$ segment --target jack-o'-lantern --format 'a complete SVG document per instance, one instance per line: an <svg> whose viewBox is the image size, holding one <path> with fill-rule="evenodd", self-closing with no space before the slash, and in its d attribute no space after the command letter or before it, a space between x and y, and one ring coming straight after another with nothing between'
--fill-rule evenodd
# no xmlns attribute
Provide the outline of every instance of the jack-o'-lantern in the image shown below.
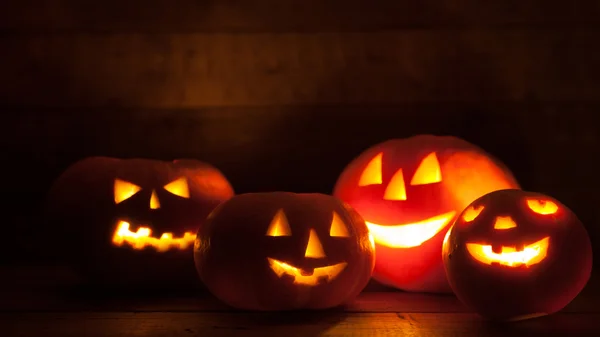
<svg viewBox="0 0 600 337"><path fill-rule="evenodd" d="M443 245L443 259L449 282L457 297L468 306L485 317L496 320L519 320L553 313L563 308L582 290L590 277L592 266L592 250L590 241L584 226L568 208L555 199L542 194L510 189L490 193L476 200L461 213L445 238Z"/></svg>
<svg viewBox="0 0 600 337"><path fill-rule="evenodd" d="M373 278L384 284L408 291L443 293L451 291L445 277L441 255L442 242L447 229L460 211L476 198L494 190L520 187L511 173L504 165L476 146L458 138L447 136L419 135L410 138L391 140L376 145L365 151L347 166L338 179L333 194L349 204L362 215L376 243L377 257Z"/></svg>
<svg viewBox="0 0 600 337"><path fill-rule="evenodd" d="M77 267L94 283L112 285L160 286L182 281L197 282L193 265L192 249L196 231L211 211L220 203L233 196L233 189L222 173L210 165L194 160L177 160L170 162L146 159L121 159L102 157L91 157L74 164L57 179L48 196L47 210L50 221L57 230L54 245L75 262Z"/></svg>
<svg viewBox="0 0 600 337"><path fill-rule="evenodd" d="M333 197L321 194L298 194L286 192L254 193L237 195L219 206L200 229L195 242L194 255L199 276L207 288L218 298L233 307L252 310L266 310L320 309L338 306L353 300L366 285L370 279L374 263L374 247L363 219L352 208Z"/></svg>

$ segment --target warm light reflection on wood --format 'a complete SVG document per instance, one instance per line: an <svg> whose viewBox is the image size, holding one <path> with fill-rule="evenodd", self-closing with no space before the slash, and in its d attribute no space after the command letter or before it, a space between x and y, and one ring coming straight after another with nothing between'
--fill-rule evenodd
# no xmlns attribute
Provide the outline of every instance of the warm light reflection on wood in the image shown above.
<svg viewBox="0 0 600 337"><path fill-rule="evenodd" d="M494 252L491 245L483 245L472 243L467 243L466 246L467 250L474 259L482 263L490 265L494 263L511 267L517 267L524 265L527 267L541 262L547 255L547 250L549 246L550 238L546 237L529 245L525 246L523 250L517 251L515 247L501 246L501 253Z"/></svg>
<svg viewBox="0 0 600 337"><path fill-rule="evenodd" d="M128 244L133 248L139 250L149 246L155 248L158 252L163 252L174 249L184 250L194 243L196 235L189 232L184 233L183 237L177 238L173 237L172 233L163 233L160 238L151 237L152 232L150 228L146 227L139 227L136 232L132 232L129 230L130 224L124 221L120 221L114 234L112 240L115 245L120 246L124 244Z"/></svg>
<svg viewBox="0 0 600 337"><path fill-rule="evenodd" d="M419 246L426 241L430 239L443 229L451 222L455 215L455 210L447 213L418 222L414 223L400 225L384 226L365 221L368 227L370 232L374 237L376 243L392 248L407 248Z"/></svg>
<svg viewBox="0 0 600 337"><path fill-rule="evenodd" d="M284 275L288 275L294 277L294 284L310 286L318 285L321 280L328 282L334 279L344 270L347 265L346 262L339 263L334 265L314 268L312 275L304 275L302 270L287 263L271 258L267 258L271 269L273 270L278 277L283 277Z"/></svg>

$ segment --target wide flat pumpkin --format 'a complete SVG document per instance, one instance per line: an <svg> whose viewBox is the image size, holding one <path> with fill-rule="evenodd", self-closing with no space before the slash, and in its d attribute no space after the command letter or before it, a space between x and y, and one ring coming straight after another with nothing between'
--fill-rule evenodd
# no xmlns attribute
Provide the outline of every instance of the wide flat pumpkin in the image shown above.
<svg viewBox="0 0 600 337"><path fill-rule="evenodd" d="M121 159L102 157L91 157L78 162L67 169L55 182L49 194L46 208L55 248L76 266L90 282L107 285L127 285L137 287L168 285L181 282L192 283L197 282L193 269L192 248L196 233L210 212L219 204L233 195L233 189L222 173L211 165L195 160L177 160L170 162L146 159Z"/></svg>

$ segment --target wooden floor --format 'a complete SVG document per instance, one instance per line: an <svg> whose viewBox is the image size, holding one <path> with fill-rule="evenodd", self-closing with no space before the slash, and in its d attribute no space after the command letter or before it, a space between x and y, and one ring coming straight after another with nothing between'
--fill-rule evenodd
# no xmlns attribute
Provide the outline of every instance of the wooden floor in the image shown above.
<svg viewBox="0 0 600 337"><path fill-rule="evenodd" d="M181 295L111 296L75 296L47 290L57 285L51 276L57 275L50 268L24 271L13 268L0 273L4 284L0 304L0 330L5 337L43 336L47 337L158 336L321 336L470 336L600 336L600 289L597 274L593 277L588 286L568 307L558 314L522 322L501 324L486 321L466 308L453 296L438 296L406 293L397 291L382 291L382 287L372 283L351 306L330 311L273 313L242 312L233 310L220 303L210 295L202 291L186 296Z"/></svg>

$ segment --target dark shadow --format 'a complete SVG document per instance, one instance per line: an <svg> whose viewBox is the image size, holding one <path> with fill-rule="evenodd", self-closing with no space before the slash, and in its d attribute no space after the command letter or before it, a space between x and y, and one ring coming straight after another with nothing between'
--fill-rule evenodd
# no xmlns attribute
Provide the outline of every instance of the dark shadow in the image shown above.
<svg viewBox="0 0 600 337"><path fill-rule="evenodd" d="M392 287L383 284L372 278L362 292L398 292L408 294L424 295L429 296L434 296L445 297L447 296L454 297L455 295L451 293L433 293L413 292L409 292L405 291Z"/></svg>
<svg viewBox="0 0 600 337"><path fill-rule="evenodd" d="M402 292L402 291L392 287L383 284L373 279L371 279L364 289L363 292Z"/></svg>
<svg viewBox="0 0 600 337"><path fill-rule="evenodd" d="M81 158L99 153L109 155L111 150L106 147L117 147L112 152L119 152L119 144L106 144L106 135L132 129L138 135L145 132L131 127L131 121L121 121L127 128L115 128L110 119L119 119L112 109L135 105L145 98L163 95L158 89L162 85L146 85L138 94L114 88L122 73L113 67L129 68L131 55L123 54L123 39L119 38L119 33L129 33L128 38L152 50L159 60L158 64L139 66L149 68L140 74L140 81L147 83L164 81L169 71L167 63L171 61L174 47L169 34L137 35L131 33L169 32L210 31L221 24L210 19L214 1L187 1L182 8L163 1L160 7L116 2L86 6L73 2L34 6L15 4L8 5L8 12L12 9L22 14L17 22L10 21L2 33L7 43L3 61L12 64L4 76L10 84L0 86L0 112L5 118L1 151L13 164L3 166L1 171L6 180L3 187L11 197L2 204L6 210L3 221L12 225L5 227L3 235L11 238L0 247L3 265L36 264L48 264L47 256L36 251L36 247L44 236L31 233L41 233L43 217L40 212L49 185L67 166ZM129 155L152 157L153 153L138 140L140 152ZM22 25L32 19L40 24ZM112 112L113 116L99 115ZM103 110L95 107L108 107Z"/></svg>
<svg viewBox="0 0 600 337"><path fill-rule="evenodd" d="M597 332L596 327L597 323L588 316L579 314L555 314L536 318L513 322L496 322L482 319L478 317L471 322L475 327L474 330L485 336L590 336L588 337L596 336Z"/></svg>
<svg viewBox="0 0 600 337"><path fill-rule="evenodd" d="M61 300L61 304L68 309L92 311L113 310L118 309L124 311L133 311L137 312L144 311L229 311L228 307L210 294L206 289L199 288L189 288L167 289L163 288L151 289L147 288L143 289L116 287L103 287L88 285L80 285L72 287L65 287L57 289L57 294Z"/></svg>
<svg viewBox="0 0 600 337"><path fill-rule="evenodd" d="M326 81L315 84L310 90L323 101L331 104L298 106L285 108L276 120L264 120L270 125L260 138L254 139L254 147L260 150L244 165L245 171L235 173L245 176L239 190L287 190L301 192L319 192L330 193L339 174L350 161L368 147L391 138L404 138L419 134L453 135L474 143L506 163L518 179L527 185L531 175L528 150L521 130L514 124L525 111L522 102L508 100L516 89L503 82L502 70L490 56L479 52L477 47L457 38L452 40L451 52L444 52L444 57L435 57L433 61L419 63L425 56L415 52L409 63L397 61L394 47L384 48L376 44L366 44L364 55L343 55L350 60L359 59L357 66L364 68L355 70L351 64ZM434 52L415 42L414 46L407 42L403 48ZM407 91L414 92L414 98L403 93ZM419 64L414 70L408 66L413 63ZM370 68L387 71L369 72ZM286 71L284 65L277 71ZM498 97L507 99L498 103Z"/></svg>
<svg viewBox="0 0 600 337"><path fill-rule="evenodd" d="M153 298L157 299L166 298L183 298L187 297L202 298L212 297L202 283L194 286L189 285L185 286L175 286L169 287L165 286L147 287L139 288L134 285L120 286L110 286L87 283L81 283L76 285L58 287L55 289L66 297L74 299L99 299L97 300L116 298L127 298L131 299L142 298Z"/></svg>
<svg viewBox="0 0 600 337"><path fill-rule="evenodd" d="M329 310L307 311L267 312L251 312L235 311L226 315L215 315L212 329L217 330L231 330L232 334L235 332L259 330L267 336L276 331L283 331L293 329L298 335L307 336L319 336L329 329L343 321L348 316L338 308Z"/></svg>

